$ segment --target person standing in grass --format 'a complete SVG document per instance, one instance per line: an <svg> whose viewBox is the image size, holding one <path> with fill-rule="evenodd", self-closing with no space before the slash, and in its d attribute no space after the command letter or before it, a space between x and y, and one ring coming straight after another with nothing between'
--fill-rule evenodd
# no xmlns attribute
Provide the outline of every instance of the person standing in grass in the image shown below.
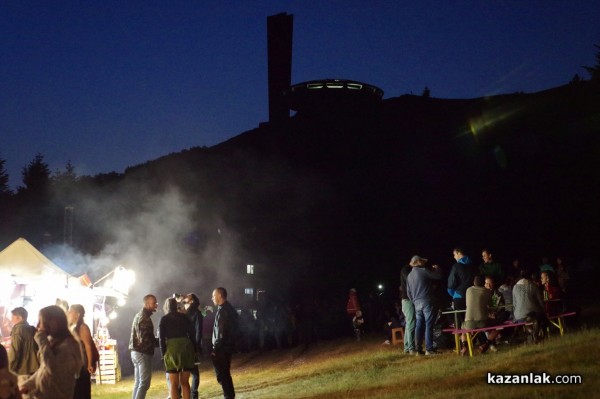
<svg viewBox="0 0 600 399"><path fill-rule="evenodd" d="M482 256L483 262L479 266L479 273L483 276L488 276L492 278L494 282L500 284L504 282L504 273L502 267L502 265L494 260L492 253L489 249L482 249Z"/></svg>
<svg viewBox="0 0 600 399"><path fill-rule="evenodd" d="M84 363L76 383L73 399L91 399L91 375L96 371L95 352L97 355L97 350L89 328L84 322L85 310L81 304L72 304L67 313L68 321L72 332L78 339L81 346Z"/></svg>
<svg viewBox="0 0 600 399"><path fill-rule="evenodd" d="M83 361L80 344L70 331L68 327L67 317L64 309L56 305L52 305L41 309L39 313L37 331L35 335L35 339L39 347L40 365L36 372L20 385L20 393L32 399L69 399L73 398L76 381L83 366Z"/></svg>
<svg viewBox="0 0 600 399"><path fill-rule="evenodd" d="M36 332L36 328L27 323L28 313L24 307L17 307L11 311L11 322L13 326L10 334L11 340L10 349L8 352L9 370L19 376L19 381L23 381L33 374L40 367L40 361L38 355L38 346L34 338Z"/></svg>
<svg viewBox="0 0 600 399"><path fill-rule="evenodd" d="M148 390L150 386L152 374L152 359L155 349L158 345L158 341L155 337L153 323L150 316L156 311L158 306L156 296L149 294L143 298L143 307L140 311L134 318L132 325L129 347L131 351L131 357L134 368L134 384L132 394L132 399L145 399Z"/></svg>
<svg viewBox="0 0 600 399"><path fill-rule="evenodd" d="M415 327L416 325L415 310L413 302L408 297L406 283L407 278L413 267L411 263L410 263L403 266L400 273L400 289L402 304L402 312L405 318L404 345L404 353L412 355L416 353L415 340Z"/></svg>
<svg viewBox="0 0 600 399"><path fill-rule="evenodd" d="M453 307L454 311L466 310L466 291L472 284L474 277L478 272L477 268L473 264L468 256L466 256L461 248L458 247L453 250L453 257L456 262L452 267L448 279L447 291L452 298ZM458 321L457 329L461 325L464 320L464 312L459 312L456 317Z"/></svg>
<svg viewBox="0 0 600 399"><path fill-rule="evenodd" d="M217 287L212 294L212 300L217 308L213 328L212 343L213 347L211 356L217 380L222 387L225 399L231 399L235 398L235 391L230 371L231 361L232 355L235 350L238 325L238 316L236 311L233 307L227 300L227 293L226 289L222 287Z"/></svg>
<svg viewBox="0 0 600 399"><path fill-rule="evenodd" d="M187 316L190 320L194 329L194 339L196 347L195 346L196 363L191 373L192 380L191 387L191 399L198 399L199 395L198 390L200 382L200 378L198 364L202 355L202 340L203 320L203 316L199 309L200 303L198 296L193 293L189 293L184 297L183 301Z"/></svg>
<svg viewBox="0 0 600 399"><path fill-rule="evenodd" d="M189 377L195 366L196 356L196 351L195 332L191 320L184 314L178 311L178 304L176 298L167 298L164 307L165 315L160 319L159 326L159 344L162 357L168 378L168 383L170 394L170 398L179 398L179 387L181 387L181 394L184 399L190 399L191 395L190 391Z"/></svg>
<svg viewBox="0 0 600 399"><path fill-rule="evenodd" d="M361 311L361 307L358 298L357 290L354 288L350 288L348 298L346 309L348 319L352 327L352 331L355 333L354 319L356 316L357 312ZM362 317L362 311L361 314Z"/></svg>
<svg viewBox="0 0 600 399"><path fill-rule="evenodd" d="M433 346L433 327L436 315L434 308L434 289L433 284L435 280L440 280L442 276L437 265L434 265L432 270L426 268L425 266L428 260L415 255L411 259L410 263L413 267L407 278L407 290L408 298L414 303L416 319L416 334L415 338L416 344L417 354L422 352L423 337L425 340L425 355L433 355L437 354Z"/></svg>

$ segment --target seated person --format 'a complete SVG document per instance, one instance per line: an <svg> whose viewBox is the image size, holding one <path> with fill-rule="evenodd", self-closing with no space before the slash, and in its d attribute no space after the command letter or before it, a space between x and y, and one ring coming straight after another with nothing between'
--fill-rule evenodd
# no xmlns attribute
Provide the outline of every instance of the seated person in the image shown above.
<svg viewBox="0 0 600 399"><path fill-rule="evenodd" d="M492 301L490 314L489 315L490 318L495 319L496 324L501 324L508 320L510 316L510 312L506 310L505 303L505 298L496 287L494 279L490 276L485 276L485 288L492 292L491 302Z"/></svg>
<svg viewBox="0 0 600 399"><path fill-rule="evenodd" d="M562 313L562 308L563 306L561 301L562 295L562 291L559 286L556 278L553 272L546 271L541 273L541 282L543 290L543 296L545 303L545 310L548 316L558 315L558 314Z"/></svg>
<svg viewBox="0 0 600 399"><path fill-rule="evenodd" d="M462 329L473 329L482 328L494 325L494 320L489 318L489 309L492 303L492 291L484 287L484 277L478 274L474 279L474 285L466 290L466 309L465 320L462 325ZM493 329L479 347L479 353L485 353L489 348L494 346L495 340L499 332ZM466 333L461 336L461 355L466 355L468 348L466 340Z"/></svg>
<svg viewBox="0 0 600 399"><path fill-rule="evenodd" d="M404 328L406 321L401 309L401 305L399 301L395 301L394 306L394 310L390 312L391 311L386 311L387 321L385 325L385 329L387 337L383 344L388 345L392 342L392 330L396 328Z"/></svg>
<svg viewBox="0 0 600 399"><path fill-rule="evenodd" d="M515 322L525 322L529 313L545 313L545 307L542 292L540 288L537 284L530 280L531 273L525 269L520 271L520 277L513 288L513 313Z"/></svg>
<svg viewBox="0 0 600 399"><path fill-rule="evenodd" d="M512 276L508 276L505 281L498 289L498 290L502 295L504 299L505 310L509 311L509 319L513 319L513 314L512 309L513 305L512 300L512 293L515 280Z"/></svg>

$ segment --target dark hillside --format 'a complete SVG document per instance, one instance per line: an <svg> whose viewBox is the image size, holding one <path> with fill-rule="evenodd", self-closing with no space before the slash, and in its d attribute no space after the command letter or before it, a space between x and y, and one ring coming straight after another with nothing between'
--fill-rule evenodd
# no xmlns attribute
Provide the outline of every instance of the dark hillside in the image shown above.
<svg viewBox="0 0 600 399"><path fill-rule="evenodd" d="M587 81L532 94L514 94L462 100L449 100L407 95L382 101L378 107L365 108L316 104L281 124L266 123L211 148L192 148L126 169L123 176L115 173L82 178L68 189L54 194L54 202L36 199L40 206L18 204L24 197L17 194L4 209L3 239L7 244L19 236L26 236L37 246L47 239L63 240L63 208L68 204L76 208L74 246L93 255L117 237L114 226L136 214L144 221L153 213L151 198L177 188L190 212L178 222L176 206L158 221L173 224L174 233L168 236L197 255L188 261L198 268L200 253L218 246L209 263L243 264L247 259L262 264L271 290L284 292L328 289L343 299L350 284L370 290L381 278L394 288L397 284L397 269L415 252L448 267L452 246L463 245L477 262L480 248L491 246L504 264L519 255L534 266L542 254L566 254L576 262L594 253L596 238L600 232L600 90ZM201 272L207 282L214 274ZM128 233L136 242L145 239Z"/></svg>
<svg viewBox="0 0 600 399"><path fill-rule="evenodd" d="M180 185L210 208L215 206L241 235L246 250L286 271L285 275L309 279L316 275L328 285L335 281L344 286L360 282L368 284L380 274L392 274L414 252L431 254L437 261L446 262L452 246L463 245L475 252L487 245L507 257L519 255L539 256L543 253L565 253L583 255L590 252L600 224L598 218L600 106L600 93L585 82L532 94L514 94L466 100L446 100L405 95L384 101L378 110L330 110L296 115L283 125L264 124L212 148L188 150L127 170L125 178L151 181L158 186L169 183Z"/></svg>

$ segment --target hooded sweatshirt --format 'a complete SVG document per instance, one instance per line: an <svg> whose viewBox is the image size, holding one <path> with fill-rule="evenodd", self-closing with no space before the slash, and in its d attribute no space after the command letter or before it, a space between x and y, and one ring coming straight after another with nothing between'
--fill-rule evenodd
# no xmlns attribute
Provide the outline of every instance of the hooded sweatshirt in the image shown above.
<svg viewBox="0 0 600 399"><path fill-rule="evenodd" d="M448 292L453 299L462 298L466 298L466 289L473 285L473 281L478 272L477 268L472 263L468 256L459 259L452 267L448 279Z"/></svg>

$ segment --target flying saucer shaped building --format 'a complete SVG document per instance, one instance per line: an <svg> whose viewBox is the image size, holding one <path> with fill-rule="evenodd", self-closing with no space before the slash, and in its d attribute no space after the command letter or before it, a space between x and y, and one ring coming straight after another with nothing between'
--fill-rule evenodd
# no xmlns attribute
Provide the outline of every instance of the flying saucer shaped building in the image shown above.
<svg viewBox="0 0 600 399"><path fill-rule="evenodd" d="M285 98L290 109L303 113L307 111L326 111L334 109L342 109L353 110L359 108L363 108L367 109L378 105L381 103L384 92L378 87L357 81L337 79L325 79L304 82L292 85L285 94Z"/></svg>

